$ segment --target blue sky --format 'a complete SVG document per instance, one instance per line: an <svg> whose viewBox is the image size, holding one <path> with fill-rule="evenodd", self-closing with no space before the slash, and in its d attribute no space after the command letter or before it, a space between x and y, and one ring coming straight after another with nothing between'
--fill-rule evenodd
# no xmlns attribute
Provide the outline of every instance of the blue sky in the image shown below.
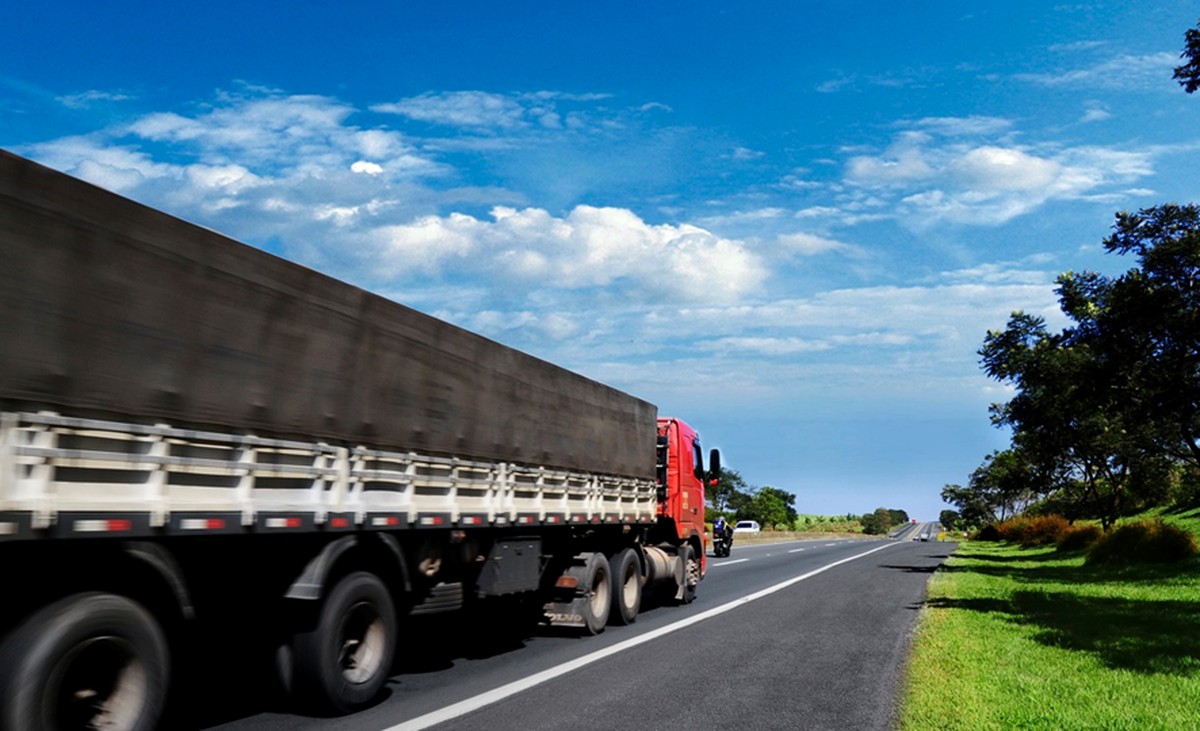
<svg viewBox="0 0 1200 731"><path fill-rule="evenodd" d="M1116 272L1132 266L1100 248L1116 211L1200 198L1200 99L1185 94L1171 76L1200 4L1180 2L770 2L720 3L336 2L91 3L44 0L0 9L0 146L445 319L637 395L693 423L749 483L793 491L799 511L830 514L899 507L920 518L937 518L942 485L961 481L1008 437L988 423L987 406L1009 395L981 374L976 353L988 328L1002 328L1013 309L1037 312L1060 325L1052 279L1065 270Z"/></svg>

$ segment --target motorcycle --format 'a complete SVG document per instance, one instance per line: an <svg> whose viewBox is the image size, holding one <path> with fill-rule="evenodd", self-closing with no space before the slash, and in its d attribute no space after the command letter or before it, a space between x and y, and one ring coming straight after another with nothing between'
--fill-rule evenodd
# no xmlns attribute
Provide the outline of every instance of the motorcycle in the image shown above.
<svg viewBox="0 0 1200 731"><path fill-rule="evenodd" d="M720 533L714 533L712 542L713 546L714 556L719 558L722 557L729 557L732 543L732 536L727 536Z"/></svg>

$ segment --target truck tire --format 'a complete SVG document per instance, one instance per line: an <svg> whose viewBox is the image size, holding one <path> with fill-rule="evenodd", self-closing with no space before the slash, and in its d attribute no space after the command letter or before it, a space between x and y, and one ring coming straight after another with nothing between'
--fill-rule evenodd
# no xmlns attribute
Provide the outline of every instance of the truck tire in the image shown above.
<svg viewBox="0 0 1200 731"><path fill-rule="evenodd" d="M691 544L685 544L680 548L679 559L681 572L677 575L677 591L675 599L680 604L689 604L695 599L696 589L699 579L700 566Z"/></svg>
<svg viewBox="0 0 1200 731"><path fill-rule="evenodd" d="M8 635L0 645L0 727L6 731L87 729L102 728L114 731L150 731L156 727L168 686L169 665L167 641L156 619L138 603L117 595L92 591L67 597L34 613Z"/></svg>
<svg viewBox="0 0 1200 731"><path fill-rule="evenodd" d="M614 555L610 562L612 582L612 610L609 617L609 622L615 625L627 625L635 621L640 609L642 586L641 566L636 552L631 548L626 548Z"/></svg>
<svg viewBox="0 0 1200 731"><path fill-rule="evenodd" d="M389 676L397 639L397 619L392 599L386 587L377 576L365 572L356 572L343 577L330 591L322 603L316 625L312 630L293 635L291 686L296 698L314 710L346 713L366 705L378 695Z"/></svg>
<svg viewBox="0 0 1200 731"><path fill-rule="evenodd" d="M582 603L585 628L589 634L595 635L602 631L607 623L611 608L611 568L603 553L595 552L588 555L583 571L582 586L586 589L585 599Z"/></svg>

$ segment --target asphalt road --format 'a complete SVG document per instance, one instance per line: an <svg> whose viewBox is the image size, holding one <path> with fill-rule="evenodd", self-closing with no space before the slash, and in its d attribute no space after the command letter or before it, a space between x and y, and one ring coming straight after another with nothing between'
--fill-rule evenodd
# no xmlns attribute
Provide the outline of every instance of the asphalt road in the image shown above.
<svg viewBox="0 0 1200 731"><path fill-rule="evenodd" d="M238 682L232 692L173 722L181 726L228 731L310 730L315 731L407 731L422 728L500 731L507 729L691 729L717 726L750 729L890 729L910 636L932 572L951 553L955 544L901 540L819 540L760 545L735 545L730 558L709 560L709 571L693 604L683 607L650 604L629 627L610 627L598 637L582 638L495 613L414 620L385 696L376 706L344 718L314 718L290 713L252 680Z"/></svg>

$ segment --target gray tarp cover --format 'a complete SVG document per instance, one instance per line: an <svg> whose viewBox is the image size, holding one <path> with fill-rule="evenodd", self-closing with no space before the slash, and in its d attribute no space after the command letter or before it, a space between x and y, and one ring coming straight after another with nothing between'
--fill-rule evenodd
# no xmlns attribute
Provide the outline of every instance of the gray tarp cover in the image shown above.
<svg viewBox="0 0 1200 731"><path fill-rule="evenodd" d="M64 414L163 422L184 426L505 461L643 477L653 477L656 408L649 403L421 313L0 150L0 398L6 408L52 408Z"/></svg>

